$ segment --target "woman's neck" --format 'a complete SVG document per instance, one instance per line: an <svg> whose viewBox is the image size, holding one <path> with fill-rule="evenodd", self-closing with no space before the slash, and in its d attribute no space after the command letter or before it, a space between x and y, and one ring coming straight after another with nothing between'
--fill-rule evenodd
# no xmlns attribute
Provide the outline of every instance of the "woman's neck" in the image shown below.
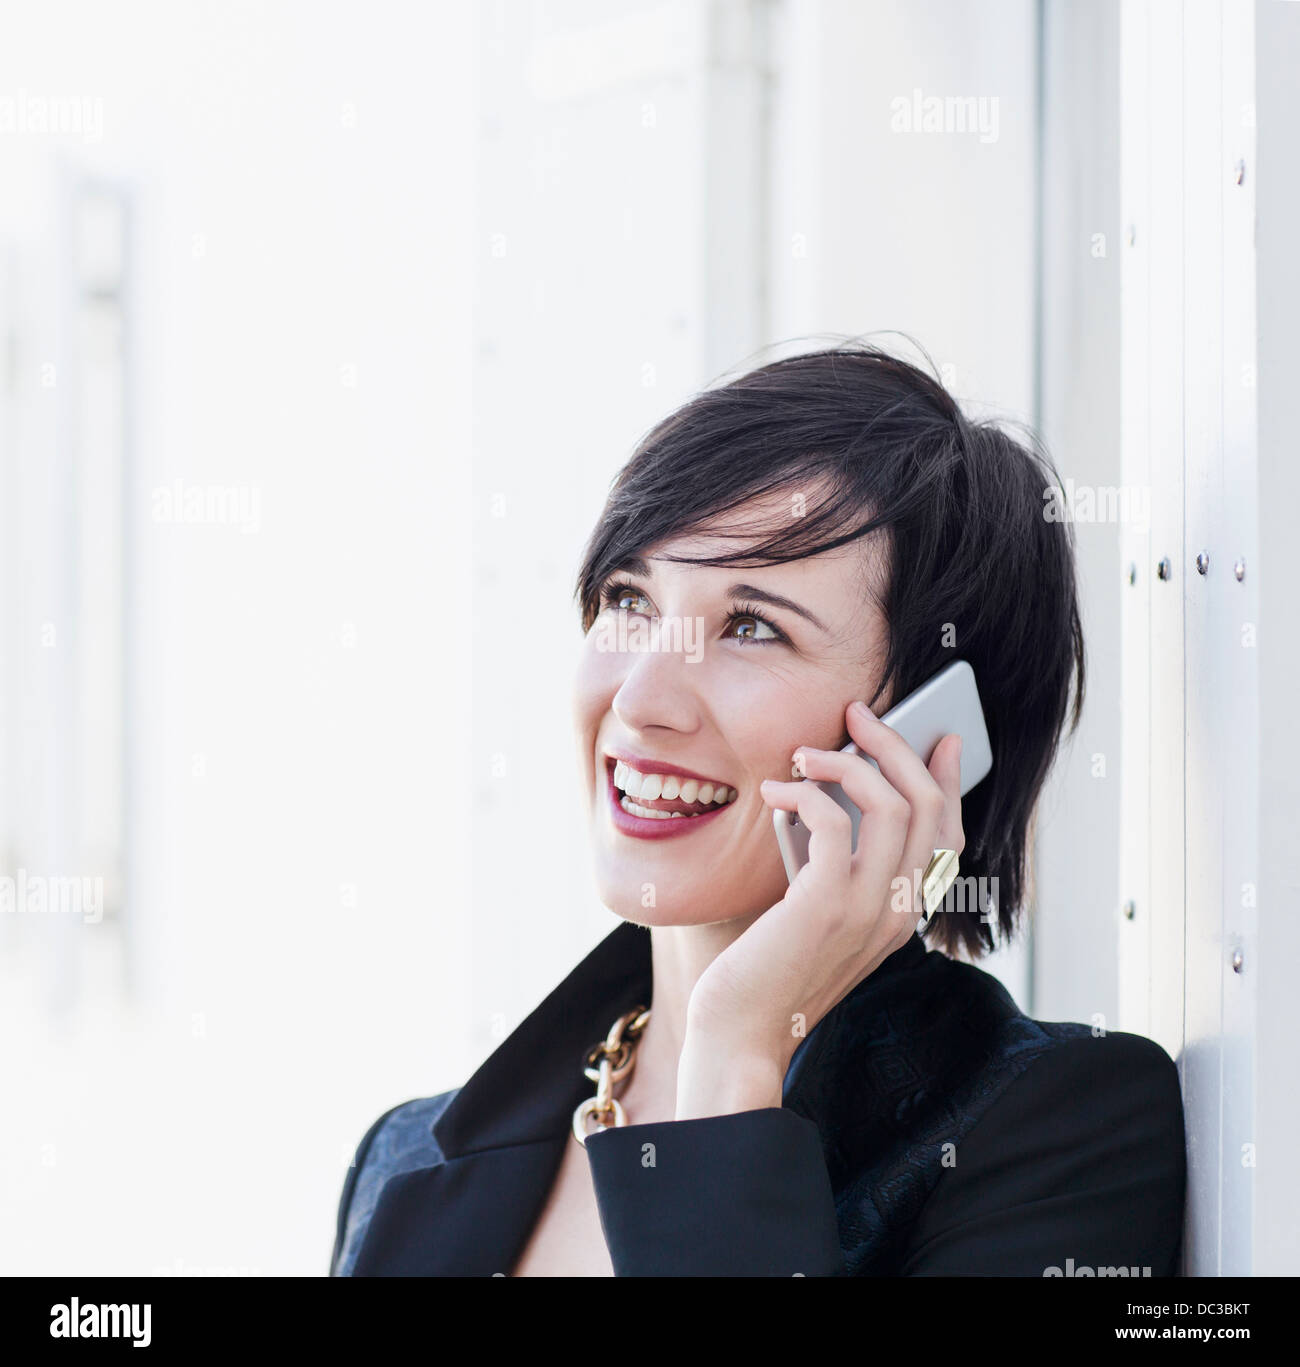
<svg viewBox="0 0 1300 1367"><path fill-rule="evenodd" d="M696 982L717 957L752 923L753 917L742 917L726 921L691 926L658 926L650 928L653 991L651 1016L637 1048L635 1069L617 1098L626 1107L630 1124L670 1120L675 1117L677 1068L686 1034L688 1004Z"/></svg>

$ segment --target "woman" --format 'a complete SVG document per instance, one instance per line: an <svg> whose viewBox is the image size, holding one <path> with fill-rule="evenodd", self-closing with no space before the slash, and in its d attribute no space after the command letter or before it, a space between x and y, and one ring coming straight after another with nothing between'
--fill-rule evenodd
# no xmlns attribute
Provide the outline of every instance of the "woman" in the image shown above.
<svg viewBox="0 0 1300 1367"><path fill-rule="evenodd" d="M1173 1275L1179 1254L1186 1171L1178 1071L1159 1045L1137 1036L1027 1019L995 978L967 963L1013 935L1027 898L1031 817L1073 700L1073 730L1083 698L1084 658L1068 524L1051 516L1057 482L1046 458L992 426L969 422L943 388L917 368L871 347L851 344L781 360L699 394L651 431L618 478L586 551L576 590L588 643L577 680L575 713L600 894L622 922L457 1090L390 1109L364 1136L342 1191L333 1275ZM980 685L994 761L988 777L960 797L960 736L945 736L925 762L878 717L956 658L971 662ZM776 809L795 813L811 832L809 861L789 882L772 829ZM839 782L864 814L856 852L841 808L804 777ZM965 897L923 881L958 854ZM877 763L838 753L850 738Z"/></svg>

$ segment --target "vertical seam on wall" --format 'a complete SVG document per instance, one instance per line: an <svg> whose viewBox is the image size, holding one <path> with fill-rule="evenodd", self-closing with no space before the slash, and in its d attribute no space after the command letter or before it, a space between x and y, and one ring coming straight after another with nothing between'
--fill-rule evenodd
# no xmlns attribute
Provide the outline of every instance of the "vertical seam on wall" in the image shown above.
<svg viewBox="0 0 1300 1367"><path fill-rule="evenodd" d="M1224 294L1226 237L1225 232L1225 186L1223 177L1226 167L1224 135L1226 120L1223 35L1225 7L1220 0L1218 11L1217 75L1218 147L1216 184L1218 203L1218 374L1220 397L1218 406L1217 467L1220 480L1219 499L1220 518L1224 505L1224 385L1226 312ZM1218 1129L1219 1134L1216 1227L1216 1273L1223 1276L1223 1251L1226 1120L1224 1101L1225 1015L1225 985L1223 967L1223 949L1226 944L1224 884L1225 848L1225 806L1221 790L1219 801L1219 828L1215 835L1218 845L1218 868L1219 888L1217 900L1219 923L1218 1079L1217 1083ZM1219 614L1216 608L1213 581L1206 576L1207 639L1213 641ZM1216 670L1214 677L1217 692L1222 696L1223 674ZM1216 746L1221 743L1216 729Z"/></svg>
<svg viewBox="0 0 1300 1367"><path fill-rule="evenodd" d="M1031 387L1032 421L1035 430L1041 434L1043 421L1043 380L1044 284L1045 255L1044 246L1044 178L1046 99L1046 48L1045 33L1047 0L1035 0L1035 104L1033 165L1034 187L1033 193L1034 213L1033 243L1034 257L1031 339ZM1026 923L1026 982L1024 1011L1031 1016L1036 1012L1037 989L1035 924L1032 917ZM1036 866L1038 859L1038 842L1036 836L1032 856Z"/></svg>
<svg viewBox="0 0 1300 1367"><path fill-rule="evenodd" d="M1187 391L1188 375L1187 333L1188 329L1186 216L1187 212L1187 148L1186 127L1180 113L1185 109L1187 64L1187 21L1185 1L1179 12L1179 164L1181 184L1178 222L1181 306L1180 311L1180 440L1181 454L1179 552L1177 573L1180 586L1180 612L1179 633L1181 660L1181 693L1180 706L1182 741L1181 769L1183 833L1181 892L1183 937L1182 958L1181 1018L1182 1054L1186 1058L1188 1038L1188 886L1187 791L1188 761L1187 720L1188 677L1187 638L1189 569L1187 562Z"/></svg>

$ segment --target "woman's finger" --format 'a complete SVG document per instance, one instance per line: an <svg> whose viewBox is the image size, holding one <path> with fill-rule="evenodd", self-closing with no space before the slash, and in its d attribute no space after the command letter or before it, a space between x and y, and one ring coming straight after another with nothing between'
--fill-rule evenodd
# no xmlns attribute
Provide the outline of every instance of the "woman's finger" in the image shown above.
<svg viewBox="0 0 1300 1367"><path fill-rule="evenodd" d="M940 826L937 847L953 849L960 855L965 848L965 841L961 805L961 737L953 733L941 739L931 757L929 768L944 794L944 813Z"/></svg>
<svg viewBox="0 0 1300 1367"><path fill-rule="evenodd" d="M829 876L848 879L852 863L852 826L848 813L831 797L811 782L765 780L761 787L762 796L769 805L783 810L796 812L809 833L809 851L808 866Z"/></svg>
<svg viewBox="0 0 1300 1367"><path fill-rule="evenodd" d="M802 746L795 754L796 767L812 782L836 782L863 814L857 848L874 863L879 860L889 864L888 872L892 874L902 856L912 816L908 800L878 770L860 756ZM864 830L871 836L867 846L863 842Z"/></svg>
<svg viewBox="0 0 1300 1367"><path fill-rule="evenodd" d="M877 917L884 896L888 893L891 909L894 903L895 883L901 864L913 815L907 801L870 763L860 756L802 746L795 754L796 768L812 781L794 786L819 792L841 812L846 827L851 833L851 820L839 805L815 785L820 782L836 782L862 813L856 852L849 854L847 875L857 889L850 894L850 904ZM902 934L913 932L920 913L914 898L907 905L910 916ZM810 841L810 863L816 833Z"/></svg>
<svg viewBox="0 0 1300 1367"><path fill-rule="evenodd" d="M904 738L866 709L853 705L846 710L849 728L856 744L876 761L885 777L907 798L911 811L911 821L900 867L901 874L913 881L915 906L921 907L921 881L935 848L943 847L941 838L949 805L949 795L924 760ZM945 750L940 758L941 772L948 773ZM936 745L932 762L940 747Z"/></svg>
<svg viewBox="0 0 1300 1367"><path fill-rule="evenodd" d="M960 855L964 845L961 823L960 770L961 737L954 733L940 739L931 755L929 771L943 796L940 818L910 832L905 872L913 889L918 913L923 913L924 877L935 849L953 849Z"/></svg>
<svg viewBox="0 0 1300 1367"><path fill-rule="evenodd" d="M875 760L883 777L907 799L911 807L939 819L944 796L924 760L902 736L863 705L854 703L845 711L850 736L858 748Z"/></svg>
<svg viewBox="0 0 1300 1367"><path fill-rule="evenodd" d="M910 758L890 754L888 772L875 766L864 756L801 747L802 767L812 779L837 782L862 812L874 835L865 857L874 861L875 850L887 850L895 859L889 873L901 871L909 877L918 851L938 832L943 812L945 795L918 755L891 729L882 725L877 729L908 749ZM930 849L925 849L924 862L929 863ZM872 742L881 750L879 735ZM866 751L866 744L859 741L859 748ZM880 763L875 753L869 757Z"/></svg>

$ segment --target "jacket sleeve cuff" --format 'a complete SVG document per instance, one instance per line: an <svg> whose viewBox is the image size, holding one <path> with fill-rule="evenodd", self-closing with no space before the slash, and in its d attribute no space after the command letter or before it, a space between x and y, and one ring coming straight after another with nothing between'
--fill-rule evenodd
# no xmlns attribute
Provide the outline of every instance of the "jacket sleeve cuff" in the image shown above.
<svg viewBox="0 0 1300 1367"><path fill-rule="evenodd" d="M785 1108L766 1108L717 1116L607 1128L589 1135L586 1146L604 1234L616 1276L837 1276L843 1269L834 1199L818 1129L813 1122Z"/></svg>

